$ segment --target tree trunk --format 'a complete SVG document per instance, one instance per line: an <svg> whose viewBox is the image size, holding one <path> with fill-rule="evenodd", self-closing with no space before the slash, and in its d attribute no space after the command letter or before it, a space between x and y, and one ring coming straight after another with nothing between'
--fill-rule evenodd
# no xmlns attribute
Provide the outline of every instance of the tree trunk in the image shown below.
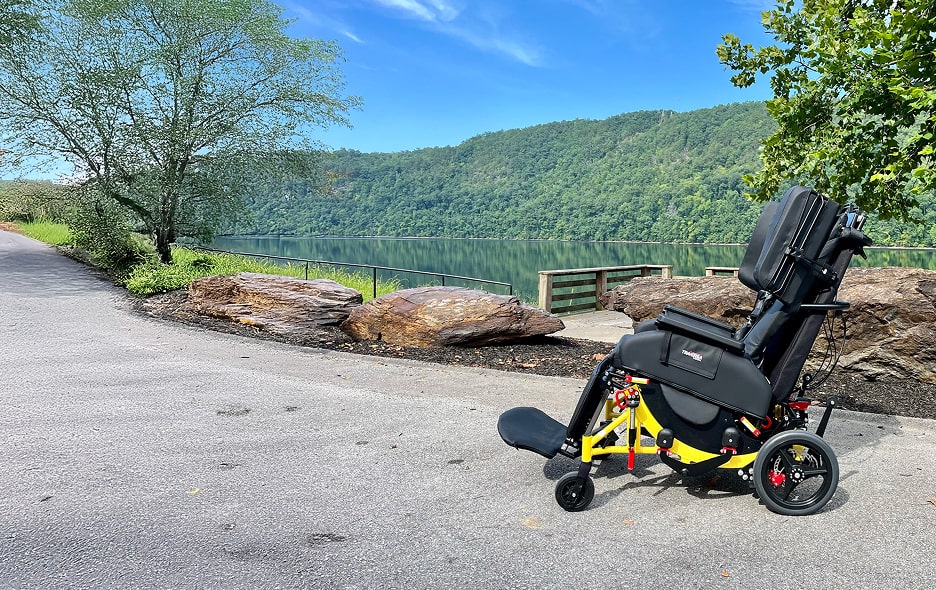
<svg viewBox="0 0 936 590"><path fill-rule="evenodd" d="M164 228L158 228L154 231L155 235L156 249L162 263L167 264L172 264L172 256L171 252L172 234L171 230Z"/></svg>

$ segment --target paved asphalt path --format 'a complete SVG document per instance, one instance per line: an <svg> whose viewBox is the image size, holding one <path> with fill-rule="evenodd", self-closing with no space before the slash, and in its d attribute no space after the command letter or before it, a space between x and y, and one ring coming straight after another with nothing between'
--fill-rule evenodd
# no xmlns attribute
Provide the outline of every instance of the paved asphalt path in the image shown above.
<svg viewBox="0 0 936 590"><path fill-rule="evenodd" d="M498 414L515 405L537 405L559 418L569 415L584 382L390 360L298 348L201 330L137 315L119 290L50 248L22 236L0 231L0 430L0 588L825 588L933 588L936 584L936 483L934 422L840 411L826 434L841 464L841 486L824 512L808 517L784 517L769 512L731 473L682 481L652 457L640 457L636 475L626 472L619 457L597 469L595 502L586 513L562 512L553 499L554 481L574 465L564 458L550 461L506 447L495 432Z"/></svg>

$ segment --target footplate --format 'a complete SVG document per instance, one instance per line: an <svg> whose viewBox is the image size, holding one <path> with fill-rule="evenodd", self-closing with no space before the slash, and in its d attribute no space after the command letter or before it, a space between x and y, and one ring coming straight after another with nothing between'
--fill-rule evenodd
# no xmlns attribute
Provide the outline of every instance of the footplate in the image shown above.
<svg viewBox="0 0 936 590"><path fill-rule="evenodd" d="M537 408L527 407L517 407L503 413L498 420L498 432L505 443L515 448L532 451L548 458L556 456L566 440L567 426L555 420Z"/></svg>

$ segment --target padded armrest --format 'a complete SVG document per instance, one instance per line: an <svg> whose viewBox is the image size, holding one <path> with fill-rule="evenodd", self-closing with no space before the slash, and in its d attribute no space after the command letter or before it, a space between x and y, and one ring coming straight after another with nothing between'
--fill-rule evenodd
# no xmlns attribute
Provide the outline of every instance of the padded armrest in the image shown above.
<svg viewBox="0 0 936 590"><path fill-rule="evenodd" d="M850 308L850 303L836 300L830 303L819 303L801 304L798 310L809 313L826 313L830 311L843 311Z"/></svg>
<svg viewBox="0 0 936 590"><path fill-rule="evenodd" d="M673 313L674 308L670 309L665 308L663 313L656 318L656 324L660 329L667 330L687 336L708 344L722 348L741 356L744 352L744 343L733 338L734 329L731 325L683 310Z"/></svg>
<svg viewBox="0 0 936 590"><path fill-rule="evenodd" d="M735 333L736 328L730 324L687 310L668 304L663 307L664 315L679 315L694 321L701 322L715 328L719 329L724 332L726 336L731 337Z"/></svg>

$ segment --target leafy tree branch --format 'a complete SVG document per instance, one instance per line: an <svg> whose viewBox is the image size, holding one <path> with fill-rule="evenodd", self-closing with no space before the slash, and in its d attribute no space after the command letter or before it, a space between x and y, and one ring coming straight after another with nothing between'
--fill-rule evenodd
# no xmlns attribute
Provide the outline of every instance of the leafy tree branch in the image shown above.
<svg viewBox="0 0 936 590"><path fill-rule="evenodd" d="M774 9L762 13L764 29L775 37L777 45L756 48L727 33L717 51L720 61L733 71L732 82L741 88L754 84L758 75L769 74L774 98L766 102L768 110L779 126L763 143L762 170L745 178L759 201L772 197L786 181L810 184L840 200L854 199L860 206L885 218L917 219L921 195L931 195L936 186L932 143L936 122L936 8L930 0L779 0Z"/></svg>

